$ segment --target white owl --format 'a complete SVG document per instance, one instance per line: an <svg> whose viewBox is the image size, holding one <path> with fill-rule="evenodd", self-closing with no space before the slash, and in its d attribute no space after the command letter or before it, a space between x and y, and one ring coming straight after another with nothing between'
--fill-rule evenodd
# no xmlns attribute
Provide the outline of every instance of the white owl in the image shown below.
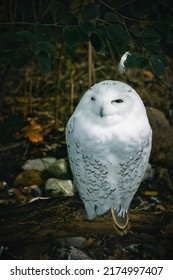
<svg viewBox="0 0 173 280"><path fill-rule="evenodd" d="M118 217L114 221L120 228L124 228L128 221L127 214L131 201L139 186L145 173L151 150L151 145L152 131L149 124L145 108L141 99L134 89L122 82L118 81L107 80L96 84L87 91L82 98L73 114L69 120L66 129L66 137L69 160L74 179L74 183L85 206L88 218L92 219L99 215L101 215L111 209L113 216Z"/></svg>

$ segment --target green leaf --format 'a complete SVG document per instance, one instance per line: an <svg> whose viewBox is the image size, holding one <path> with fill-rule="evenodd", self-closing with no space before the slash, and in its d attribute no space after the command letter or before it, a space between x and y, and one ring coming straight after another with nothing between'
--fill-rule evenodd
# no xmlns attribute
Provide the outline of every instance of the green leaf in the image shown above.
<svg viewBox="0 0 173 280"><path fill-rule="evenodd" d="M150 43L145 43L143 46L146 51L151 52L159 52L161 49L159 42L155 43L157 42L148 42Z"/></svg>
<svg viewBox="0 0 173 280"><path fill-rule="evenodd" d="M36 43L36 46L41 50L45 52L46 52L53 57L56 57L57 53L56 50L53 45L46 41L40 41Z"/></svg>
<svg viewBox="0 0 173 280"><path fill-rule="evenodd" d="M90 36L94 29L94 25L91 21L87 20L83 21L79 21L81 22L79 23L82 30L86 35L87 33L87 36Z"/></svg>
<svg viewBox="0 0 173 280"><path fill-rule="evenodd" d="M139 37L141 36L141 30L136 26L132 26L130 29L130 31L134 36Z"/></svg>
<svg viewBox="0 0 173 280"><path fill-rule="evenodd" d="M134 63L136 68L143 68L148 64L148 60L143 56L136 56L138 57L134 58Z"/></svg>
<svg viewBox="0 0 173 280"><path fill-rule="evenodd" d="M96 31L91 34L90 39L92 45L97 52L103 55L105 55L105 44L102 38L103 37L101 33L102 32L100 32L96 30Z"/></svg>
<svg viewBox="0 0 173 280"><path fill-rule="evenodd" d="M159 57L155 56L153 56L149 59L149 63L152 70L155 74L156 76L160 77L164 72L164 65Z"/></svg>
<svg viewBox="0 0 173 280"><path fill-rule="evenodd" d="M89 40L89 35L80 28L80 26L76 27L75 26L75 30L77 34L76 43L76 44L86 42L90 41Z"/></svg>
<svg viewBox="0 0 173 280"><path fill-rule="evenodd" d="M84 19L91 20L96 18L99 17L100 13L99 5L98 5L95 3L90 3L84 8L83 15Z"/></svg>
<svg viewBox="0 0 173 280"><path fill-rule="evenodd" d="M63 13L63 16L60 17L60 22L64 24L65 25L77 25L78 23L78 21L74 15L67 11L68 12Z"/></svg>
<svg viewBox="0 0 173 280"><path fill-rule="evenodd" d="M111 12L107 12L105 15L105 19L106 21L117 22L121 23L122 21L121 17L115 13Z"/></svg>
<svg viewBox="0 0 173 280"><path fill-rule="evenodd" d="M44 54L39 53L36 57L36 59L41 69L46 73L50 73L51 71L51 61L49 56L47 56L49 55L44 53Z"/></svg>
<svg viewBox="0 0 173 280"><path fill-rule="evenodd" d="M134 67L135 65L134 60L135 62L136 54L131 52L130 53L127 57L125 62L124 65L126 68Z"/></svg>
<svg viewBox="0 0 173 280"><path fill-rule="evenodd" d="M112 26L107 29L108 35L108 39L109 37L110 41L119 42L125 45L127 45L129 42L129 36L125 29L122 25L118 24Z"/></svg>
<svg viewBox="0 0 173 280"><path fill-rule="evenodd" d="M153 27L157 30L162 31L160 32L165 32L165 29L166 31L169 27L170 26L166 23L162 21L156 21L153 23Z"/></svg>
<svg viewBox="0 0 173 280"><path fill-rule="evenodd" d="M148 40L159 41L160 41L161 37L159 33L160 32L158 32L153 28L145 28L147 29L143 30L142 35L142 37Z"/></svg>
<svg viewBox="0 0 173 280"><path fill-rule="evenodd" d="M74 28L64 28L63 31L63 37L66 44L70 47L74 47L79 41L78 34Z"/></svg>
<svg viewBox="0 0 173 280"><path fill-rule="evenodd" d="M25 41L27 41L33 43L37 40L36 39L33 33L27 30L23 30L15 33L20 37L18 38L20 38Z"/></svg>
<svg viewBox="0 0 173 280"><path fill-rule="evenodd" d="M37 22L35 26L35 33L38 41L47 41L51 40L52 36L52 31L50 27L42 24L38 22Z"/></svg>

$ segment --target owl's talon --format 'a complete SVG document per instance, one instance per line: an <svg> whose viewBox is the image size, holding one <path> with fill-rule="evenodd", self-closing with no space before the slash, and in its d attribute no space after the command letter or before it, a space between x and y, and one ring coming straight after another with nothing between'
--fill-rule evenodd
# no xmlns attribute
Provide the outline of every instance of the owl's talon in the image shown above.
<svg viewBox="0 0 173 280"><path fill-rule="evenodd" d="M129 223L129 217L127 213L125 216L125 217L118 216L115 212L113 208L111 208L111 213L113 221L116 227L120 230L124 230L128 227Z"/></svg>

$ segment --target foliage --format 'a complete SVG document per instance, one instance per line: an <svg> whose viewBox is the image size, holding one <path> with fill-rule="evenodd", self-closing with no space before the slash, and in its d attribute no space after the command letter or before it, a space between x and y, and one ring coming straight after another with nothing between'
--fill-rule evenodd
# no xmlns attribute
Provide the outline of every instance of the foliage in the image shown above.
<svg viewBox="0 0 173 280"><path fill-rule="evenodd" d="M150 66L155 75L160 76L163 74L166 64L166 56L172 56L173 34L172 36L173 18L173 5L172 0L159 0L151 1L147 0L135 1L119 1L118 4L108 0L84 1L75 0L71 1L60 1L56 0L48 1L7 0L2 2L0 13L1 13L0 60L1 67L7 64L11 64L16 68L20 68L29 63L34 59L40 66L44 72L50 73L52 63L60 58L60 54L57 45L60 44L69 52L74 52L77 46L82 46L90 41L93 47L99 55L105 56L112 55L112 62L119 58L127 51L131 51L124 66L129 67L142 68Z"/></svg>

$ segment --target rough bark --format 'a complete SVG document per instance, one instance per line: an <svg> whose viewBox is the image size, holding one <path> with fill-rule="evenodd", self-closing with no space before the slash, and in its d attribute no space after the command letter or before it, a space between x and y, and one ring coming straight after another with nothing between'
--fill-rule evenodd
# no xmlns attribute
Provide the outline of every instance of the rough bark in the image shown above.
<svg viewBox="0 0 173 280"><path fill-rule="evenodd" d="M82 201L77 197L65 197L67 198L55 199L41 199L19 206L6 207L6 209L0 210L0 243L4 246L8 246L13 244L32 243L44 242L51 236L55 238L74 236L84 236L92 234L104 234L117 235L113 223L110 213L97 218L91 221L88 220L86 216ZM139 211L135 210L130 210L130 230L127 236L135 238L135 233L138 233L138 236L143 233L152 235L164 233L166 224L169 224L170 229L166 235L172 234L173 230L173 221L169 215L169 214Z"/></svg>

